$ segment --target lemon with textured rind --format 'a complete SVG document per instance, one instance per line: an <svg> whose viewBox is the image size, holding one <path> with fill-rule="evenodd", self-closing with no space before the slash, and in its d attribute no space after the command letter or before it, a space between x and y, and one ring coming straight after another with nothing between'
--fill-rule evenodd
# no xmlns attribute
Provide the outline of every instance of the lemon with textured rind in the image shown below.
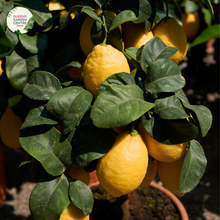
<svg viewBox="0 0 220 220"><path fill-rule="evenodd" d="M185 33L182 27L174 18L170 17L164 17L159 23L155 25L152 31L153 31L154 38L155 37L160 37L160 38L166 45L170 47L174 47L178 49L178 50L175 55L170 58L170 60L174 61L175 63L179 64L179 62L183 60L186 55L188 47L187 42L187 38Z"/></svg>
<svg viewBox="0 0 220 220"><path fill-rule="evenodd" d="M146 173L148 164L148 154L146 146L141 136L137 134L133 136L127 131L117 136L114 145L106 155L98 160L96 168L97 176L100 183L103 188L110 194L114 197L119 197L123 195L127 194L136 189L141 183Z"/></svg>
<svg viewBox="0 0 220 220"><path fill-rule="evenodd" d="M87 16L81 27L79 39L80 39L80 45L82 50L86 56L92 51L95 45L93 43L91 39L90 33L91 31L92 26L94 22L94 19L89 16ZM113 12L109 10L110 11L105 10L104 13L104 15L109 17L113 20L116 16L117 15ZM98 9L95 11L98 16L101 16L100 9ZM121 29L120 25L119 28Z"/></svg>
<svg viewBox="0 0 220 220"><path fill-rule="evenodd" d="M145 23L136 24L132 22L127 22L122 25L122 29L123 37L125 48L132 47L140 48L143 45L153 38L154 38L152 31L149 30L145 31Z"/></svg>
<svg viewBox="0 0 220 220"><path fill-rule="evenodd" d="M110 45L96 45L88 56L83 65L83 79L87 90L90 91L95 98L98 96L99 92L99 88L102 82L110 76L116 73L123 72L131 73L130 72L130 70L128 62L126 58L123 54L123 53L118 50Z"/></svg>
<svg viewBox="0 0 220 220"><path fill-rule="evenodd" d="M200 29L200 20L198 12L192 13L188 13L184 12L182 18L183 25L182 26L185 33L188 39L192 38L197 35Z"/></svg>
<svg viewBox="0 0 220 220"><path fill-rule="evenodd" d="M3 72L2 65L2 60L0 58L0 76L1 76Z"/></svg>
<svg viewBox="0 0 220 220"><path fill-rule="evenodd" d="M188 144L188 142L179 144L169 145L161 143L152 138L148 132L147 132L143 126L142 122L140 122L139 125L138 130L142 136L145 143L148 149L148 152L150 156L151 156L155 159L162 162L172 162L177 160L181 158L185 152Z"/></svg>
<svg viewBox="0 0 220 220"><path fill-rule="evenodd" d="M89 215L87 216L84 215L82 210L78 208L71 202L68 207L64 210L60 216L59 220L88 220L90 219Z"/></svg>
<svg viewBox="0 0 220 220"><path fill-rule="evenodd" d="M184 193L178 192L180 179L181 172L183 164L187 150L182 157L178 160L173 162L168 163L164 162L158 162L158 173L160 180L165 188L166 188L170 191L175 194L179 197L181 197L185 194Z"/></svg>
<svg viewBox="0 0 220 220"><path fill-rule="evenodd" d="M68 174L72 177L71 178L79 180L83 182L87 185L89 184L90 176L89 177L89 172L87 172L83 169L85 168L76 168L72 166L70 166L67 170Z"/></svg>
<svg viewBox="0 0 220 220"><path fill-rule="evenodd" d="M157 161L155 160L151 157L149 157L147 172L142 182L139 187L144 190L146 190L149 186L150 184L154 179L156 175L157 171Z"/></svg>
<svg viewBox="0 0 220 220"><path fill-rule="evenodd" d="M20 133L19 130L22 124L21 118L15 114L9 106L8 106L2 116L0 122L0 127L1 139L4 145L5 145L11 148L20 148L21 146L19 140Z"/></svg>

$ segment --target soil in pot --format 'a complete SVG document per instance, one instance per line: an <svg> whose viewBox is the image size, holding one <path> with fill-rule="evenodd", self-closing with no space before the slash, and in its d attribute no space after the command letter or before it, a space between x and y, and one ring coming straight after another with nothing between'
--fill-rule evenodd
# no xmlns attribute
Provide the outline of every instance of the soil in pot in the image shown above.
<svg viewBox="0 0 220 220"><path fill-rule="evenodd" d="M129 211L130 215L129 216L129 220L177 220L181 219L179 212L175 205L169 197L165 194L159 190L150 186L147 190L142 190L139 188L132 192L128 194ZM109 194L100 185L96 185L98 186L91 187L95 198L93 210L90 216L90 220L123 220L123 212L120 206L121 204L120 199L116 199Z"/></svg>

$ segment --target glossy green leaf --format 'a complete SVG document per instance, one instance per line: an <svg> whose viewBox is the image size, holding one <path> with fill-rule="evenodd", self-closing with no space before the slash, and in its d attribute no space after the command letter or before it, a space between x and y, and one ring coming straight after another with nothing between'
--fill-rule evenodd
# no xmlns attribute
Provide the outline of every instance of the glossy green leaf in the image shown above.
<svg viewBox="0 0 220 220"><path fill-rule="evenodd" d="M192 123L186 119L170 120L164 120L160 118L155 114L153 114L150 119L145 116L142 116L142 123L147 132L149 133L151 137L152 137L159 142L170 145L171 144L177 144L187 142L193 139L197 136L198 132L198 128L196 127L194 123Z"/></svg>
<svg viewBox="0 0 220 220"><path fill-rule="evenodd" d="M146 112L154 106L155 104L144 101L143 92L138 86L133 84L127 85L120 85L110 84L103 92L99 94L94 103L93 107L91 111L91 118L96 126L102 128L111 128L126 125L134 121L140 117Z"/></svg>
<svg viewBox="0 0 220 220"><path fill-rule="evenodd" d="M70 182L69 191L69 195L71 200L75 206L82 210L85 216L89 215L92 211L92 210L94 203L94 199L93 194L90 188L84 183L78 180L76 180Z"/></svg>
<svg viewBox="0 0 220 220"><path fill-rule="evenodd" d="M40 182L36 184L36 185L32 191L30 196L29 203L30 210L34 219L51 220L57 220L63 211L70 203L70 201L68 195L68 188L69 184L67 179L65 175L62 175L51 181Z"/></svg>
<svg viewBox="0 0 220 220"><path fill-rule="evenodd" d="M6 21L6 17L8 13L12 8L13 10L14 5L13 2L9 1L11 2L4 2L3 9L2 7L2 12L0 14L0 23L5 30L7 28Z"/></svg>
<svg viewBox="0 0 220 220"><path fill-rule="evenodd" d="M178 191L184 193L190 192L192 190L197 186L205 172L207 164L207 160L204 152L202 147L198 141L194 140L193 139L190 143L189 149L185 157L184 162L182 169L180 178L180 182Z"/></svg>
<svg viewBox="0 0 220 220"><path fill-rule="evenodd" d="M5 4L5 0L0 0L0 12L2 12L4 4Z"/></svg>
<svg viewBox="0 0 220 220"><path fill-rule="evenodd" d="M19 41L18 36L12 32L8 29L6 29L6 33L5 31L7 37L10 41L12 45L12 50L13 50Z"/></svg>
<svg viewBox="0 0 220 220"><path fill-rule="evenodd" d="M59 80L52 74L48 72L44 71L36 71L31 74L28 80L28 82L25 86L23 90L23 93L28 97L34 100L49 100L50 97L57 91L61 89L61 84Z"/></svg>
<svg viewBox="0 0 220 220"><path fill-rule="evenodd" d="M152 63L148 66L147 77L144 83L145 83L145 88L148 92L152 93L169 92L173 92L180 89L184 87L185 83L185 78L181 75L181 71L177 64L170 60L164 59L160 59Z"/></svg>
<svg viewBox="0 0 220 220"><path fill-rule="evenodd" d="M186 112L178 98L174 95L173 95L166 98L157 99L155 102L155 106L154 109L155 113L157 113L161 119L170 120L177 119L181 119L188 118L189 116Z"/></svg>
<svg viewBox="0 0 220 220"><path fill-rule="evenodd" d="M143 46L140 58L141 66L144 71L147 72L147 67L153 62L159 59L170 59L178 50L177 48L165 46L167 45L163 43L163 42L159 37L155 37L149 41Z"/></svg>
<svg viewBox="0 0 220 220"><path fill-rule="evenodd" d="M25 59L20 56L14 51L11 55L6 57L6 73L9 80L11 84L14 88L19 90L23 90L24 86L27 84L28 80L29 74L35 70L37 70L39 67L40 66L38 56L36 55L29 57L26 59Z"/></svg>
<svg viewBox="0 0 220 220"><path fill-rule="evenodd" d="M56 128L48 126L43 128L37 127L30 129L26 129L20 136L19 140L24 150L39 161L47 172L52 175L55 176L61 175L67 167L69 167L72 163L71 155L72 151L72 148L70 144L61 134Z"/></svg>
<svg viewBox="0 0 220 220"><path fill-rule="evenodd" d="M195 46L206 42L212 39L215 39L220 37L220 24L215 24L211 26L206 28L207 29L203 30L201 34L197 37L196 38L192 43L190 46L190 47L194 47Z"/></svg>
<svg viewBox="0 0 220 220"><path fill-rule="evenodd" d="M92 18L96 21L97 21L104 25L102 20L94 11L87 7L84 7L81 12L83 12L90 16Z"/></svg>
<svg viewBox="0 0 220 220"><path fill-rule="evenodd" d="M2 58L9 54L11 52L12 48L13 48L11 43L7 36L6 35L6 34L1 24L0 25L0 58Z"/></svg>
<svg viewBox="0 0 220 220"><path fill-rule="evenodd" d="M101 85L99 89L99 93L102 93L110 84L123 85L136 84L134 79L130 74L125 72L121 72L121 73L114 74L107 78Z"/></svg>
<svg viewBox="0 0 220 220"><path fill-rule="evenodd" d="M111 129L102 129L98 128L93 125L89 125L87 126L81 126L77 127L77 128L72 141L71 143L73 147L73 166L79 168L84 167L88 165L94 160L98 159L103 156L110 150L113 145L115 141L115 136Z"/></svg>
<svg viewBox="0 0 220 220"><path fill-rule="evenodd" d="M65 135L72 131L75 127L75 126L79 125L80 121L85 113L88 109L93 98L92 94L82 88L78 87L71 87L60 90L53 94L48 102L46 109L56 118L61 122L62 131L64 135Z"/></svg>
<svg viewBox="0 0 220 220"><path fill-rule="evenodd" d="M121 7L122 8L123 8L119 14L116 17L113 22L111 26L110 31L116 28L120 25L128 21L132 21L135 23L140 23L145 21L150 17L151 13L151 7L148 1L147 0L129 1L130 2L124 0L120 1ZM125 6L126 4L126 8L125 10Z"/></svg>
<svg viewBox="0 0 220 220"><path fill-rule="evenodd" d="M52 14L51 13L45 5L43 1L39 0L32 1L26 0L15 0L15 2L16 2L22 6L22 5L28 8L32 13L36 22L41 26L45 28L47 28L51 26L53 22Z"/></svg>
<svg viewBox="0 0 220 220"><path fill-rule="evenodd" d="M20 129L22 130L22 129L35 126L44 125L56 125L58 122L52 119L48 114L42 105L38 107L34 108L30 110L23 123Z"/></svg>
<svg viewBox="0 0 220 220"><path fill-rule="evenodd" d="M46 49L47 47L48 42L48 38L46 34L44 32L43 34L39 34L32 36L26 35L28 34L19 35L19 38L23 46L29 51L34 54L40 53Z"/></svg>
<svg viewBox="0 0 220 220"><path fill-rule="evenodd" d="M185 107L186 108L192 110L195 114L200 126L201 133L203 137L206 136L206 135L211 127L213 118L212 115L211 111L205 106L201 105L190 105L190 104L187 98L182 90L180 90L175 94L182 102Z"/></svg>

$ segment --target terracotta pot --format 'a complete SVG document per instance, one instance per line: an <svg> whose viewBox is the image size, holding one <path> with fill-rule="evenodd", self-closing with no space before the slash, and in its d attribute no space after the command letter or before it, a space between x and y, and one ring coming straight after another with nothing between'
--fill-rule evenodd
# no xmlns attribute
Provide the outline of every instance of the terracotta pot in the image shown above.
<svg viewBox="0 0 220 220"><path fill-rule="evenodd" d="M150 186L159 190L165 194L170 198L177 208L180 214L182 220L189 220L188 215L185 209L185 208L179 199L172 193L168 190L162 186L154 182L152 182L151 181ZM90 181L89 186L90 188L96 186L100 184L96 175L96 171L94 171L90 173ZM128 204L126 205L127 209L128 209ZM128 218L124 218L122 219L126 219ZM122 205L125 206L125 204ZM124 208L123 206L122 208Z"/></svg>
<svg viewBox="0 0 220 220"><path fill-rule="evenodd" d="M155 188L161 191L167 195L173 202L176 206L179 211L182 220L189 220L188 215L185 209L185 208L179 199L172 193L168 190L162 186L154 182L152 182L151 181L150 186Z"/></svg>
<svg viewBox="0 0 220 220"><path fill-rule="evenodd" d="M6 181L5 174L4 165L3 156L2 147L0 143L0 205L6 198Z"/></svg>

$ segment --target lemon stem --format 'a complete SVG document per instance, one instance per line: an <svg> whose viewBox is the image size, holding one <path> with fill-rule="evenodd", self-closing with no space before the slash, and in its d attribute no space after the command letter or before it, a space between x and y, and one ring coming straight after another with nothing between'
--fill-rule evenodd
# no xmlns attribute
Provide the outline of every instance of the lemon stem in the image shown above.
<svg viewBox="0 0 220 220"><path fill-rule="evenodd" d="M166 16L168 19L169 15L169 10L168 7L169 9L168 5L168 1L166 1Z"/></svg>
<svg viewBox="0 0 220 220"><path fill-rule="evenodd" d="M100 44L102 45L106 45L107 38L108 34L107 36L108 32L105 19L104 15L102 15L103 24L105 32L105 37L102 43Z"/></svg>
<svg viewBox="0 0 220 220"><path fill-rule="evenodd" d="M130 135L133 136L137 135L138 133L139 132L135 129L136 123L138 121L135 121L132 125Z"/></svg>

